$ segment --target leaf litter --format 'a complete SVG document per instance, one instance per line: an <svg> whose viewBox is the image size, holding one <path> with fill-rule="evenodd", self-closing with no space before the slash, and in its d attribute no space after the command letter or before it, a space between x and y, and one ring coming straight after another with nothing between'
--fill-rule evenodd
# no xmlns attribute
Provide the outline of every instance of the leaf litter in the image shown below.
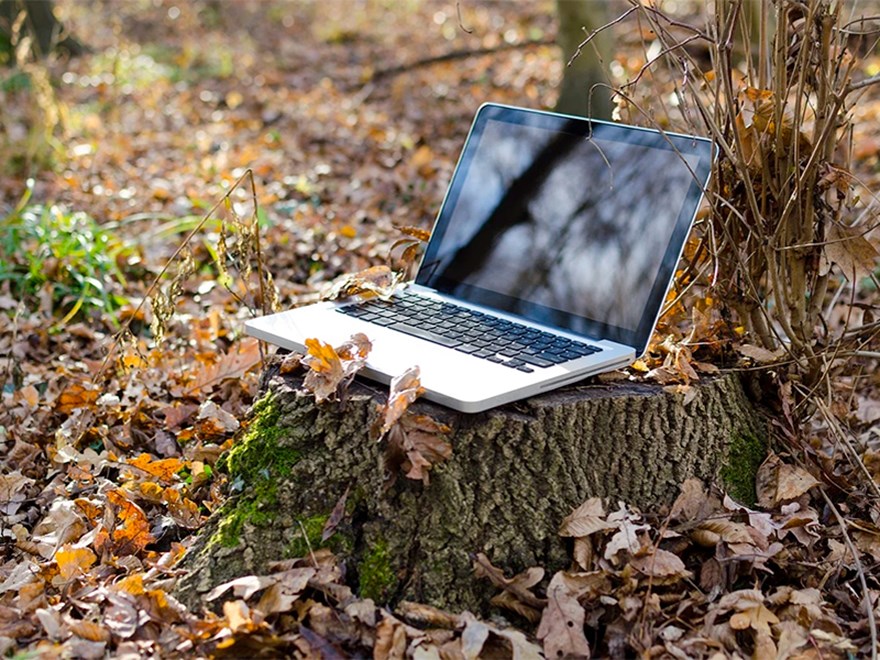
<svg viewBox="0 0 880 660"><path fill-rule="evenodd" d="M454 28L457 13L435 4L393 17L396 26L371 40L356 35L384 21L357 21L348 3L327 3L325 24L309 9L280 8L300 38L291 40L278 26L263 31L261 58L240 57L228 73L221 54L234 51L228 26L252 24L256 14L244 5L224 7L226 29L208 29L202 2L180 7L174 22L167 6L157 3L140 13L122 6L113 22L89 20L103 8L62 7L73 29L97 47L94 55L53 66L70 81L57 92L75 113L65 135L73 147L58 169L37 172L36 194L82 209L144 243L123 267L129 283L118 319L130 328L110 362L101 368L118 320L94 315L65 325L48 315L45 299L30 307L0 291L0 370L4 382L0 432L0 652L81 657L113 655L344 655L532 658L563 655L842 657L867 654L871 637L857 576L865 570L870 604L876 607L879 536L876 503L852 475L852 453L876 476L880 441L864 407L841 412L858 443L852 452L821 424L802 447L808 461L772 455L759 470L754 510L689 480L671 510L647 513L590 499L561 522L560 534L572 544L572 566L551 574L537 566L509 578L484 555L474 556L475 575L498 588L493 619L401 602L393 611L352 595L335 556L324 550L214 590L221 614L189 611L170 595L176 563L198 526L225 500L223 479L212 471L257 392L260 345L237 334L243 307L273 307L275 285L254 278L257 203L267 211L263 276L271 271L282 299L296 303L331 296L390 296L415 262L462 137L461 106L485 97L487 78L498 100L527 105L551 98L560 69L554 49L512 50L509 59L477 58L462 66L414 71L406 81L377 85L366 102L350 96L344 85L373 78L373 65L411 47L410 35L428 25ZM665 316L647 357L623 377L660 382L687 404L697 392L691 386L737 353L758 366L778 364L785 354L729 339L717 301L702 297L687 311L673 290L669 302L690 314L690 332L681 332L675 313ZM406 374L378 416L390 474L427 482L431 468L449 457L448 426L408 410L419 389L417 373ZM316 341L314 354L285 358L289 372L307 367L324 399L338 397L361 363L363 344L333 348ZM836 265L850 281L870 274L877 258L875 238L834 223L819 270ZM151 298L146 285L211 200L225 198L220 229L202 228ZM150 25L167 27L165 38L178 45L196 29L204 32L204 46L181 48L177 63L158 54L137 59L136 41L150 38ZM527 2L506 18L515 40L533 28L553 30L548 8ZM761 90L745 90L741 132L758 157L763 108ZM462 5L477 44L489 47L502 38L492 26L498 15L480 5ZM14 132L31 121L26 98L3 89L4 121ZM19 203L24 179L11 175L0 180L0 209ZM252 197L233 186L249 163L260 184ZM301 64L298 72L263 56L272 49ZM856 141L870 168L877 160L866 136ZM623 54L618 65L638 71L640 56ZM831 513L825 489L846 516L843 526ZM199 130L175 131L173 116L184 117ZM112 44L117 57L109 70L100 50ZM833 193L841 179L829 171L821 183ZM442 93L443 85L463 93L454 104ZM440 32L431 47L446 47ZM788 144L804 139L789 130Z"/></svg>

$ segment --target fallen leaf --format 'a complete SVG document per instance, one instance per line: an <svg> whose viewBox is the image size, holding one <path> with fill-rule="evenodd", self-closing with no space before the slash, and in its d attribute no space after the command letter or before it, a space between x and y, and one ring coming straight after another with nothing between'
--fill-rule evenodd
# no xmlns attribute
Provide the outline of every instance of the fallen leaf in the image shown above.
<svg viewBox="0 0 880 660"><path fill-rule="evenodd" d="M687 570L679 556L661 548L657 548L649 553L632 557L629 563L635 568L649 577L662 578L688 578L692 576L691 572Z"/></svg>
<svg viewBox="0 0 880 660"><path fill-rule="evenodd" d="M150 454L142 453L138 457L128 460L127 463L152 476L167 484L179 482L178 472L185 466L185 462L178 458L171 458L156 460Z"/></svg>
<svg viewBox="0 0 880 660"><path fill-rule="evenodd" d="M248 371L260 363L261 359L259 341L249 337L236 343L216 361L200 368L186 390L182 393L188 396L196 396L208 392L223 381L227 379L239 379Z"/></svg>
<svg viewBox="0 0 880 660"><path fill-rule="evenodd" d="M551 580L547 590L548 603L543 613L536 635L543 643L545 655L549 658L564 657L590 658L591 651L584 632L585 609L569 591L559 572Z"/></svg>
<svg viewBox="0 0 880 660"><path fill-rule="evenodd" d="M799 497L815 486L819 485L820 482L804 469L797 466L786 464L781 464L777 473L777 483L775 499L776 503L797 499Z"/></svg>
<svg viewBox="0 0 880 660"><path fill-rule="evenodd" d="M710 511L707 495L703 483L699 479L689 478L682 484L681 492L673 504L669 515L673 520L684 521L695 521L706 517Z"/></svg>
<svg viewBox="0 0 880 660"><path fill-rule="evenodd" d="M358 273L343 275L336 279L323 297L326 300L334 300L343 299L355 296L360 296L364 298L377 297L387 300L391 297L401 281L400 276L385 265L371 267Z"/></svg>
<svg viewBox="0 0 880 660"><path fill-rule="evenodd" d="M330 345L313 338L304 340L309 352L301 361L309 370L304 380L304 387L313 393L318 403L338 394L344 388L359 369L365 364L367 356L372 346L366 336L357 332L351 339L335 349Z"/></svg>
<svg viewBox="0 0 880 660"><path fill-rule="evenodd" d="M420 370L418 366L412 366L401 374L393 378L390 385L390 392L386 404L380 408L379 416L371 428L371 438L377 441L382 439L407 410L410 404L425 391L420 384Z"/></svg>
<svg viewBox="0 0 880 660"><path fill-rule="evenodd" d="M596 532L616 528L614 524L606 521L604 509L600 498L594 497L588 499L570 514L563 519L559 532L560 537L581 537L588 536Z"/></svg>
<svg viewBox="0 0 880 660"><path fill-rule="evenodd" d="M67 580L84 575L92 566L97 561L97 557L93 551L88 548L74 548L67 544L58 550L55 554L55 560L58 566L60 575L63 579Z"/></svg>

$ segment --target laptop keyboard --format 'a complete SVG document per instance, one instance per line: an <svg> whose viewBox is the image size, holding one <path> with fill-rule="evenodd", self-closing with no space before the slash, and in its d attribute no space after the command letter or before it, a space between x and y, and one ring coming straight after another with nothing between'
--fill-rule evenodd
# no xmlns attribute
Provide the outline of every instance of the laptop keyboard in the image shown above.
<svg viewBox="0 0 880 660"><path fill-rule="evenodd" d="M358 304L337 308L338 312L438 344L527 373L599 352L601 348L456 305L407 292L392 302L374 299Z"/></svg>

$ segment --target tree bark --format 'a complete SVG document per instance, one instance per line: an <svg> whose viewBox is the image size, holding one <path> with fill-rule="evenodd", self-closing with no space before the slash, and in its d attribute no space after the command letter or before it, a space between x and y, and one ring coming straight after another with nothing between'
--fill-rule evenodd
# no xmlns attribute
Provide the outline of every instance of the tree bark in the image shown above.
<svg viewBox="0 0 880 660"><path fill-rule="evenodd" d="M594 36L577 57L568 65L581 43L595 30L609 22L607 3L591 0L557 0L557 16L559 21L558 42L564 67L564 74L555 111L577 116L587 116L600 119L610 119L612 111L611 93L608 87L608 75L605 69L612 56L613 37L610 31L606 30Z"/></svg>
<svg viewBox="0 0 880 660"><path fill-rule="evenodd" d="M405 598L453 609L484 610L493 588L472 577L472 556L484 552L492 562L513 573L538 564L553 571L568 565L570 549L557 533L562 519L587 498L600 495L614 506L620 500L652 511L671 502L688 476L715 481L740 438L758 438L763 448L766 431L762 417L748 400L738 377L729 374L696 386L696 395L690 402L655 385L624 382L579 384L479 414L465 415L428 402L417 401L412 408L451 426L452 457L431 471L429 486L400 476L391 488L384 487L383 447L367 437L386 389L356 380L343 403L316 405L312 396L301 391L301 380L270 373L264 381L267 393L239 444L254 443L254 456L261 456L265 466L251 472L230 462L231 482L258 474L209 521L181 566L187 571L178 586L178 597L192 605L213 586L238 576L264 572L270 561L304 555L324 544L345 558L349 579L362 595L390 603ZM347 490L346 514L330 540L323 544L320 536L329 514Z"/></svg>

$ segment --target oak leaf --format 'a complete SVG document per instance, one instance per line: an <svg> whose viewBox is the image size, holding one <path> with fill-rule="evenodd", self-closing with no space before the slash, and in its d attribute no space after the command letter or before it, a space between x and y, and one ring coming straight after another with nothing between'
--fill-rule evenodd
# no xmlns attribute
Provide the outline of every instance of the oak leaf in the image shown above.
<svg viewBox="0 0 880 660"><path fill-rule="evenodd" d="M216 361L201 367L190 384L183 393L188 396L195 396L209 391L224 380L229 379L238 379L261 361L259 341L253 338L247 338L234 345Z"/></svg>
<svg viewBox="0 0 880 660"><path fill-rule="evenodd" d="M368 338L363 333L357 333L346 342L335 349L330 345L313 338L306 339L305 343L308 351L302 362L309 370L304 380L304 387L313 393L318 403L338 394L364 365L368 354L372 347Z"/></svg>
<svg viewBox="0 0 880 660"><path fill-rule="evenodd" d="M168 484L180 481L177 474L185 465L184 461L178 458L169 458L156 460L150 454L142 453L138 457L127 460L128 464L133 466L162 481Z"/></svg>
<svg viewBox="0 0 880 660"><path fill-rule="evenodd" d="M107 499L116 509L116 523L112 533L112 538L119 554L126 554L138 552L155 540L150 531L150 523L144 511L133 502L119 489L113 489L106 492Z"/></svg>

